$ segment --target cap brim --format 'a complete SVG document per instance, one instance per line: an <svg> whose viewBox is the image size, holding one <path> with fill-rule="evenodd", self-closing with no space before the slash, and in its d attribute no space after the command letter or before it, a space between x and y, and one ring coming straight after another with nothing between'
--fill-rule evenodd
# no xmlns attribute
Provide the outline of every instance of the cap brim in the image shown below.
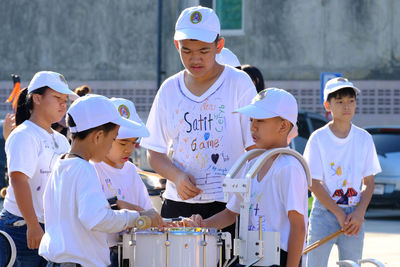
<svg viewBox="0 0 400 267"><path fill-rule="evenodd" d="M118 139L122 139L142 137L146 137L150 136L150 133L147 128L143 123L140 128L135 129L127 128L123 126L121 126L118 132L117 140Z"/></svg>
<svg viewBox="0 0 400 267"><path fill-rule="evenodd" d="M205 42L210 43L214 42L218 34L217 32L208 31L204 30L196 29L183 29L179 30L176 30L174 37L174 40L178 40L176 41L188 39L193 39Z"/></svg>
<svg viewBox="0 0 400 267"><path fill-rule="evenodd" d="M248 116L252 118L259 119L266 119L280 116L276 114L276 113L259 108L252 104L251 104L244 107L238 109L233 112L236 113L240 113Z"/></svg>
<svg viewBox="0 0 400 267"><path fill-rule="evenodd" d="M129 133L130 137L125 137L123 138L139 137L141 137L135 134L139 133L143 133L143 125L131 120L125 119L124 117L118 116L118 119L110 122L120 125L120 129L124 129L121 131L127 135L128 135ZM118 138L117 136L117 139L124 139L122 138ZM118 134L119 136L119 132L118 130Z"/></svg>

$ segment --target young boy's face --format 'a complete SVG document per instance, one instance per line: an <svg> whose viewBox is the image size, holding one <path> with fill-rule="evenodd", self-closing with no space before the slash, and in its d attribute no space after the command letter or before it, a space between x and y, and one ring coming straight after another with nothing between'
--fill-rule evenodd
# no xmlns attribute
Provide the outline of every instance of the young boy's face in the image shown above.
<svg viewBox="0 0 400 267"><path fill-rule="evenodd" d="M107 133L103 131L103 134L96 139L97 145L96 143L96 148L95 155L90 159L96 162L100 162L104 160L109 152L112 146L113 142L117 136L118 132L120 126L118 124L116 127Z"/></svg>
<svg viewBox="0 0 400 267"><path fill-rule="evenodd" d="M116 139L112 144L112 146L109 152L106 157L106 162L116 168L117 168L121 169L124 165L129 159L135 148L138 138L128 138L124 139Z"/></svg>
<svg viewBox="0 0 400 267"><path fill-rule="evenodd" d="M356 107L356 98L353 96L348 95L346 96L339 96L335 98L331 98L330 100L325 102L324 105L326 110L331 112L333 119L336 120L346 121L350 122L353 117L355 113Z"/></svg>
<svg viewBox="0 0 400 267"><path fill-rule="evenodd" d="M216 42L209 43L196 40L186 39L187 40L175 41L175 44L177 48L181 58L181 60L186 70L192 75L197 78L203 77L210 73L213 69L217 63L215 59L216 54L220 52L223 47L224 40L220 39L217 44Z"/></svg>
<svg viewBox="0 0 400 267"><path fill-rule="evenodd" d="M279 117L275 117L267 119L256 119L252 118L250 119L251 123L250 128L253 140L257 148L270 149L280 144L288 144L284 142L286 142L287 134L290 129L284 129L289 126L282 125L286 121Z"/></svg>

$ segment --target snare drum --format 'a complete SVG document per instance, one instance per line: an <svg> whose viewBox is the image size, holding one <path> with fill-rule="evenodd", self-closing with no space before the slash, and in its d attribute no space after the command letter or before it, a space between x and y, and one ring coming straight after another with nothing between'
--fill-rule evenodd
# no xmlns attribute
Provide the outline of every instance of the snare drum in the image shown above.
<svg viewBox="0 0 400 267"><path fill-rule="evenodd" d="M135 230L123 235L123 258L129 260L129 266L140 267L185 267L189 266L198 267L216 267L220 256L218 246L219 246L217 229L193 228L169 228L164 231L150 230L143 231Z"/></svg>

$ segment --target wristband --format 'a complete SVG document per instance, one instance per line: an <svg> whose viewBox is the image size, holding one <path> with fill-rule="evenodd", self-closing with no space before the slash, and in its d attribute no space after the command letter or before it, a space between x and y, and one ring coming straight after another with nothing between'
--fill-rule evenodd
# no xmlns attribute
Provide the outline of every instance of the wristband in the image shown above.
<svg viewBox="0 0 400 267"><path fill-rule="evenodd" d="M112 210L118 210L117 201L119 199L115 196L111 198L108 198L107 200Z"/></svg>

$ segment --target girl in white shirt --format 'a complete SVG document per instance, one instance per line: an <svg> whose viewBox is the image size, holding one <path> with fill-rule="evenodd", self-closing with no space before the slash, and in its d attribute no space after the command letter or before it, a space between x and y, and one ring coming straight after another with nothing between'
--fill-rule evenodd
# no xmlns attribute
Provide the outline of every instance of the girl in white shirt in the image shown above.
<svg viewBox="0 0 400 267"><path fill-rule="evenodd" d="M29 266L46 266L46 261L38 255L38 248L44 232L44 217L42 197L44 189L56 158L61 154L67 152L70 145L64 136L51 129L52 124L62 119L66 112L68 97L78 98L69 88L63 76L57 72L43 71L35 74L28 87L20 92L16 114L16 127L9 136L5 145L8 171L10 178L10 183L4 203L4 207L0 215L0 229L8 233L14 240L17 250L16 265ZM0 265L5 266L7 252L7 247L0 243Z"/></svg>
<svg viewBox="0 0 400 267"><path fill-rule="evenodd" d="M136 166L128 160L133 152L139 137L146 137L150 135L148 130L137 114L134 104L128 100L120 98L112 98L111 100L122 117L136 122L142 126L135 130L130 130L122 126L120 127L117 138L114 141L111 148L104 161L100 162L91 162L95 168L104 193L107 199L113 198L117 198L118 206L137 211L141 211L153 208L146 188L139 175L136 170ZM117 245L119 234L108 234L107 240L110 248L110 254L111 266L118 266L118 260Z"/></svg>

